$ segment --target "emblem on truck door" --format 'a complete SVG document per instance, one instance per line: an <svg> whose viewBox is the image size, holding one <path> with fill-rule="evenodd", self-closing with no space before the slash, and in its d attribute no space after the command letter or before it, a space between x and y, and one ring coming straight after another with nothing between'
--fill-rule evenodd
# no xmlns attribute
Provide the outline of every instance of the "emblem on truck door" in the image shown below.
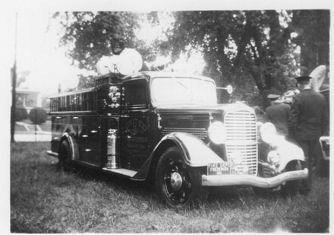
<svg viewBox="0 0 334 235"><path fill-rule="evenodd" d="M136 118L132 118L128 120L125 125L125 133L132 136L135 136L139 134L144 134L147 130L147 126L144 121L141 120Z"/></svg>

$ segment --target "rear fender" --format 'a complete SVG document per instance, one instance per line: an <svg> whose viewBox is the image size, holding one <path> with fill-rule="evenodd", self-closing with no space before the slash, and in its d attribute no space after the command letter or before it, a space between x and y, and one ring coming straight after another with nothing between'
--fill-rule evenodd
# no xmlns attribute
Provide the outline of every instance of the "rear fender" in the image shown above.
<svg viewBox="0 0 334 235"><path fill-rule="evenodd" d="M62 136L60 143L65 140L69 143L70 147L71 155L71 160L77 160L79 156L78 146L75 140L70 134L69 132L65 132Z"/></svg>

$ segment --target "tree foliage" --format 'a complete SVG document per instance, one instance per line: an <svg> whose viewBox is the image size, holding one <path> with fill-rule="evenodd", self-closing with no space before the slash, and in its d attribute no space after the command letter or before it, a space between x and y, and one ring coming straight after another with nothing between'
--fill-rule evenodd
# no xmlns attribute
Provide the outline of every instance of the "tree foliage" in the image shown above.
<svg viewBox="0 0 334 235"><path fill-rule="evenodd" d="M15 121L21 121L27 118L28 118L28 113L26 108L22 107L16 107L15 112Z"/></svg>
<svg viewBox="0 0 334 235"><path fill-rule="evenodd" d="M129 12L73 12L61 14L58 13L54 16L59 18L65 29L64 33L61 38L61 43L64 45L72 45L67 54L78 64L79 68L83 68L91 70L95 70L95 66L98 60L104 55L108 56L112 54L117 54L117 49L120 47L134 47L134 32L138 25L137 22L137 18L136 14Z"/></svg>
<svg viewBox="0 0 334 235"><path fill-rule="evenodd" d="M41 124L45 122L47 118L47 113L45 109L38 107L34 107L36 108L31 109L29 113L29 119L33 122L31 123L37 124Z"/></svg>
<svg viewBox="0 0 334 235"><path fill-rule="evenodd" d="M176 12L174 29L168 41L169 47L163 47L172 50L175 58L189 45L202 50L207 64L205 74L215 78L218 83L233 83L240 90L239 95L246 94L243 98L249 100L252 92L258 92L264 101L267 93L274 91L280 93L289 89L293 85L292 78L298 75L301 68L302 75L307 74L318 65L323 63L328 64L329 38L329 11L318 10L290 11L280 11L269 10L265 11L194 11ZM296 50L298 45L301 49L301 54ZM298 36L293 39L292 33Z"/></svg>
<svg viewBox="0 0 334 235"><path fill-rule="evenodd" d="M279 90L286 90L286 78L294 71L289 69L289 65L294 58L289 57L293 49L289 40L290 36L288 28L284 28L280 23L280 13L276 11L217 11L213 12L203 11L193 11L189 12L176 12L175 15L176 20L174 29L174 33L170 38L170 44L172 47L173 55L177 56L188 44L201 49L207 63L206 74L215 77L218 83L234 83L237 87L244 88L247 83L248 90L252 90L253 85L264 96L269 91L274 89Z"/></svg>
<svg viewBox="0 0 334 235"><path fill-rule="evenodd" d="M155 12L137 14L130 12L77 12L62 14L61 21L66 28L61 43L72 46L68 53L81 68L95 69L95 64L102 56L113 54L119 45L136 48L142 55L145 61L153 61L157 54L171 54L174 61L178 58L181 52L186 52L190 48L201 51L206 62L204 74L214 78L219 85L233 84L236 88L238 98L245 100L263 101L266 95L270 92L282 93L293 86L291 78L299 75L299 70L308 72L321 63L329 64L329 11L318 10L284 11L268 10L264 11L185 11L173 12L175 19L173 27L165 32L167 40L155 40L150 45L136 38L135 32L140 26L140 17L146 17L153 26L159 24L159 13ZM89 80L81 82L83 86L89 84Z"/></svg>
<svg viewBox="0 0 334 235"><path fill-rule="evenodd" d="M330 10L302 10L298 11L293 11L293 19L291 25L292 29L297 32L297 36L293 40L296 44L300 46L301 50L301 69L303 74L308 74L317 66L322 64L329 65L329 39L330 17Z"/></svg>

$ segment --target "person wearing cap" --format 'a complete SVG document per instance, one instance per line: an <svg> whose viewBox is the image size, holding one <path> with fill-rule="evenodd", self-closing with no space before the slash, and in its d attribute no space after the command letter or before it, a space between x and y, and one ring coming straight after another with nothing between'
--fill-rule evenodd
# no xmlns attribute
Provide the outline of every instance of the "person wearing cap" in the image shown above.
<svg viewBox="0 0 334 235"><path fill-rule="evenodd" d="M314 165L319 163L321 156L321 149L319 141L319 137L327 130L328 120L326 101L323 95L311 89L311 83L310 81L311 77L307 76L296 77L297 87L301 92L295 96L290 111L288 124L289 130L289 134L300 146L303 150L305 155L307 166L309 170L309 176L307 180L302 182L304 185L303 192L306 193L310 191L312 170Z"/></svg>
<svg viewBox="0 0 334 235"><path fill-rule="evenodd" d="M289 90L284 93L280 99L281 99L281 101L291 106L293 101L294 96L295 96L300 93L298 89L294 89L296 90Z"/></svg>
<svg viewBox="0 0 334 235"><path fill-rule="evenodd" d="M266 108L265 113L265 120L273 123L275 126L279 134L286 136L288 135L288 122L290 107L288 104L279 101L280 96L275 94L270 94L266 97L270 100L271 104L270 106Z"/></svg>

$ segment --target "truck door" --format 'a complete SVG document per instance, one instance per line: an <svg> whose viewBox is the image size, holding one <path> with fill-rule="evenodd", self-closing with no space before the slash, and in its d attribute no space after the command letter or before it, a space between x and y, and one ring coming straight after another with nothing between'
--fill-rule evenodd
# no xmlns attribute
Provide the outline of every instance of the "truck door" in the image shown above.
<svg viewBox="0 0 334 235"><path fill-rule="evenodd" d="M132 80L124 82L122 88L122 107L120 119L121 143L121 164L123 168L136 170L140 168L149 155L149 107L148 84L147 80L143 78Z"/></svg>

